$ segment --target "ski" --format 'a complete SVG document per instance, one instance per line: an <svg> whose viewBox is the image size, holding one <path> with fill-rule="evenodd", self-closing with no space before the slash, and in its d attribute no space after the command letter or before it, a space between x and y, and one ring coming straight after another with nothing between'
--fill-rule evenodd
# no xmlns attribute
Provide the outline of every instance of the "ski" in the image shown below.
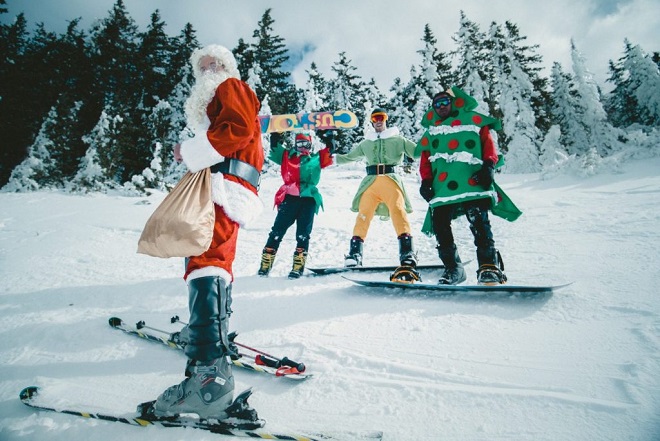
<svg viewBox="0 0 660 441"><path fill-rule="evenodd" d="M314 435L308 435L289 433L271 433L262 429L265 424L265 420L259 420L244 422L232 419L227 421L205 420L192 417L173 417L159 418L154 416L152 412L153 401L140 404L136 413L131 415L113 415L81 410L59 409L41 404L35 401L39 394L39 387L31 386L23 389L20 393L19 398L28 407L41 411L52 412L111 422L116 422L140 427L157 426L168 428L193 428L208 431L216 434L228 436L276 440L315 441L342 439L382 439L382 432L370 432L358 434L345 434L348 438L339 438L335 436L322 434ZM247 389L235 400L246 400L252 390Z"/></svg>
<svg viewBox="0 0 660 441"><path fill-rule="evenodd" d="M374 288L389 288L398 289L406 291L421 291L434 296L453 296L461 294L470 296L515 295L522 297L530 297L547 295L551 295L554 291L571 285L571 283L556 285L539 286L521 285L447 285L423 283L406 283L386 281L364 280L342 276L343 278L359 285Z"/></svg>
<svg viewBox="0 0 660 441"><path fill-rule="evenodd" d="M286 357L279 358L253 348L242 345L244 347L252 351L257 353L253 360L248 355L240 353L237 359L231 358L231 362L236 367L258 373L295 380L304 380L312 377L312 374L303 372L305 368L304 364L300 363L294 362ZM109 318L109 325L115 329L121 330L125 333L176 349L183 350L186 343L179 339L179 332L169 333L144 326L144 322L138 322L139 327L126 324L121 318L115 317ZM168 337L163 337L147 331L149 330L156 331ZM236 336L233 332L229 338L233 340L232 336Z"/></svg>
<svg viewBox="0 0 660 441"><path fill-rule="evenodd" d="M368 272L389 271L393 271L397 269L399 265L383 265L381 266L366 266L344 267L337 267L305 268L317 275L327 275L348 272ZM444 265L440 264L434 265L420 265L416 266L416 270L437 270L444 269ZM462 263L465 265L472 261L472 260L468 260Z"/></svg>

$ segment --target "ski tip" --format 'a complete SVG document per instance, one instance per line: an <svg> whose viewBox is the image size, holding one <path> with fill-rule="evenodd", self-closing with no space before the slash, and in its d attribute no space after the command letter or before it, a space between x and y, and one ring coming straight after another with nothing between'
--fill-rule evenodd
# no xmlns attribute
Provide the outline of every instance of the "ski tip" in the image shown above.
<svg viewBox="0 0 660 441"><path fill-rule="evenodd" d="M38 387L34 386L30 386L25 388L21 391L19 395L21 400L25 402L31 400L34 396L38 395Z"/></svg>
<svg viewBox="0 0 660 441"><path fill-rule="evenodd" d="M113 327L115 327L120 326L123 322L120 318L116 317L111 317L109 320L109 325Z"/></svg>

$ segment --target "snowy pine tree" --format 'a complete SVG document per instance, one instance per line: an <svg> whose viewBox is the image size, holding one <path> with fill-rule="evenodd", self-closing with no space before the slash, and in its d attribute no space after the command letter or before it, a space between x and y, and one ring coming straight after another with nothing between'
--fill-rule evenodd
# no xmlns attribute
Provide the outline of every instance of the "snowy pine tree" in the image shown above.
<svg viewBox="0 0 660 441"><path fill-rule="evenodd" d="M463 11L461 11L459 31L452 37L456 44L457 48L455 53L458 59L456 73L456 79L454 83L446 86L450 87L455 85L460 87L467 93L476 99L478 103L477 112L486 114L490 114L489 105L490 100L489 87L487 82L488 76L487 72L488 68L487 56L484 43L487 39L485 34L481 32L477 24L469 20Z"/></svg>
<svg viewBox="0 0 660 441"><path fill-rule="evenodd" d="M13 170L7 183L1 191L12 192L36 191L45 188L51 188L53 183L51 177L52 171L58 166L53 160L49 150L53 148L53 143L48 136L48 132L57 119L56 109L52 108L42 125L40 130L34 142L28 149L28 156L17 166Z"/></svg>
<svg viewBox="0 0 660 441"><path fill-rule="evenodd" d="M551 73L551 93L552 99L551 110L552 118L561 129L561 144L565 146L569 154L576 155L586 154L589 149L589 139L587 129L584 125L582 115L585 111L580 102L574 84L573 78L569 73L565 73L559 63L554 62Z"/></svg>
<svg viewBox="0 0 660 441"><path fill-rule="evenodd" d="M539 159L541 167L541 178L546 179L553 177L565 165L569 158L560 142L561 136L561 128L557 125L553 125L549 130L546 135L544 140L541 145L540 149L541 153Z"/></svg>
<svg viewBox="0 0 660 441"><path fill-rule="evenodd" d="M648 55L643 52L639 45L631 46L630 51L623 64L623 68L628 72L629 78L628 90L626 92L635 98L637 105L638 122L643 125L660 127L660 71L657 63L652 60Z"/></svg>
<svg viewBox="0 0 660 441"><path fill-rule="evenodd" d="M507 146L506 163L506 171L516 173L535 172L540 169L538 157L538 151L541 135L536 126L536 117L532 107L531 100L535 93L534 86L516 56L516 48L508 37L502 34L499 26L492 24L491 29L491 41L497 41L491 52L493 83L497 85L496 103L502 116L503 129Z"/></svg>
<svg viewBox="0 0 660 441"><path fill-rule="evenodd" d="M613 127L607 120L607 116L601 101L599 89L590 71L588 70L584 56L580 53L573 41L571 41L571 56L577 95L580 108L584 110L580 115L583 126L587 129L589 146L590 150L595 149L598 154L604 157L620 150L623 147L618 137L622 136L622 132Z"/></svg>

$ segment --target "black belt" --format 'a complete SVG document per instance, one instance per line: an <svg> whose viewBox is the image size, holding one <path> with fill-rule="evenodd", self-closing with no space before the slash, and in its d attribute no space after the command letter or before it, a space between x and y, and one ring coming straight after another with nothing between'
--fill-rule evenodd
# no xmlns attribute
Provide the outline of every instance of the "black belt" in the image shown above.
<svg viewBox="0 0 660 441"><path fill-rule="evenodd" d="M394 173L394 165L378 164L376 165L370 165L366 167L367 174L370 175L379 175L383 174Z"/></svg>
<svg viewBox="0 0 660 441"><path fill-rule="evenodd" d="M235 176L244 180L251 184L254 188L259 189L261 176L259 171L251 165L243 161L233 158L229 158L210 167L211 173L218 173L218 172Z"/></svg>

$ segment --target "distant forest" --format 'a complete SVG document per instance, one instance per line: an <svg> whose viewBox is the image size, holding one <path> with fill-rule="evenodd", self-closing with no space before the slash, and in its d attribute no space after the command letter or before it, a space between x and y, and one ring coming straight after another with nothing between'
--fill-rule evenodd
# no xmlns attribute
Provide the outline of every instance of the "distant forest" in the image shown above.
<svg viewBox="0 0 660 441"><path fill-rule="evenodd" d="M585 170L608 159L660 154L660 57L658 52L648 53L632 42L623 40L621 56L608 64L612 92L604 94L595 82L579 49L571 43L572 66L566 67L554 62L549 79L541 76L543 60L536 45L528 45L515 22L493 23L484 31L462 12L452 51L440 51L430 25L420 28L419 63L410 67L410 78L396 78L386 94L376 86L374 79L361 78L347 51L338 52L330 79L321 74L313 62L306 71L309 79L303 88L296 87L285 67L289 58L285 39L276 34L272 8L265 11L249 39L238 36L234 51L243 80L252 86L262 103L262 114L348 109L354 111L362 122L375 106L387 108L392 124L415 143L423 132L420 122L434 94L451 86L458 86L481 102L479 110L502 120L502 130L496 134L506 161L505 172L540 172L566 167ZM31 191L41 189L59 189L81 192L121 189L138 194L151 189L168 189L184 172L173 159L171 146L187 136L183 106L193 80L188 58L199 45L194 27L188 23L176 36L168 35L158 9L153 12L147 28L141 31L126 10L123 0L117 0L106 16L86 30L80 29L79 19L72 19L65 33L52 33L39 23L31 33L23 13L0 29L0 130L3 146L0 152L0 186L5 191ZM339 131L336 141L344 153L363 137L363 130Z"/></svg>

